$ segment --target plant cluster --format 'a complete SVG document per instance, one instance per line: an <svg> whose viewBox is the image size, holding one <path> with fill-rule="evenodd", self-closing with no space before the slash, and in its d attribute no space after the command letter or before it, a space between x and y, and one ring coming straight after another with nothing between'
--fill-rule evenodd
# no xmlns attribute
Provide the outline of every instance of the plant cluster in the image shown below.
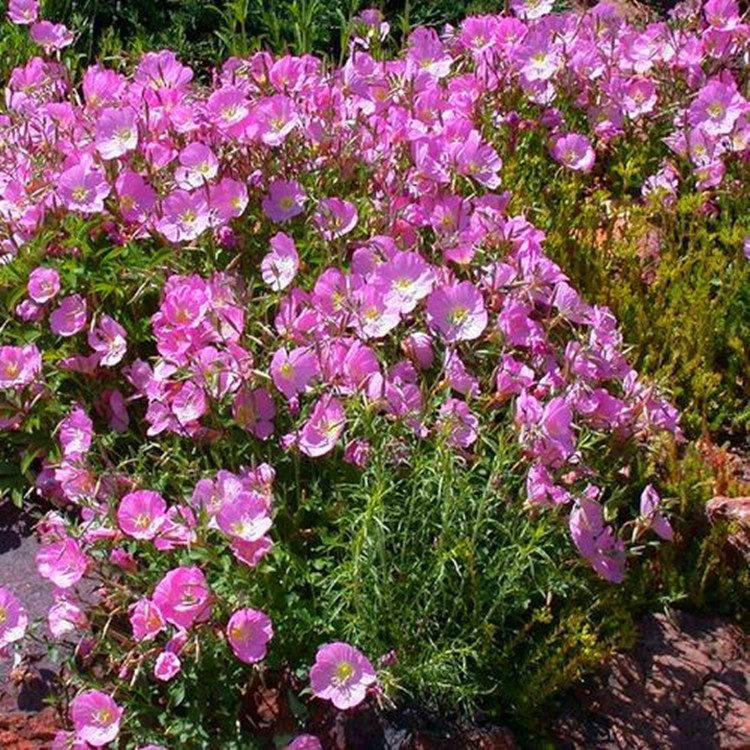
<svg viewBox="0 0 750 750"><path fill-rule="evenodd" d="M0 341L0 428L5 432L3 484L17 498L32 493L56 507L40 520L39 574L56 587L48 624L52 637L77 643L70 730L56 744L101 747L121 737L137 745L167 733L173 742L211 742L215 725L241 743L240 696L253 671L292 670L300 687L316 645L308 690L342 710L414 687L414 672L434 673L436 693L456 663L497 694L480 657L498 649L510 664L526 628L555 619L548 600L625 583L628 562L675 534L655 487L630 471L682 436L678 412L660 389L633 369L616 318L607 307L585 301L567 270L545 252L546 234L519 207L513 179L529 154L553 167L562 192L579 190L595 172L604 181L612 151L659 134L671 155L639 176L642 202L668 209L683 193L698 196L707 213L718 190L732 191L749 148L750 110L733 73L746 50L747 32L733 0L681 5L671 21L637 28L606 3L584 13L551 14L552 1L515 0L512 15L472 17L442 34L420 26L396 59L381 51L389 28L376 10L355 18L348 60L336 69L309 55L274 57L266 52L227 59L206 86L169 50L144 54L129 74L93 64L76 80L61 57L73 38L66 27L39 20L36 0L11 0L9 21L26 27L41 53L10 74L0 126L0 278L7 312ZM22 604L0 588L0 649L9 655L28 627ZM394 591L408 591L410 635L371 625ZM232 699L208 719L201 713L216 673ZM380 661L373 664L343 636Z"/></svg>

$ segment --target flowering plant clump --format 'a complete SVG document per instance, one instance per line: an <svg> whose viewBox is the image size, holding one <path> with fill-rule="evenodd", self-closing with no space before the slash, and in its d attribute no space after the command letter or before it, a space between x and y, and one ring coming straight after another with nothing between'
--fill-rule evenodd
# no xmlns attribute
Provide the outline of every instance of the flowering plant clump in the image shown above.
<svg viewBox="0 0 750 750"><path fill-rule="evenodd" d="M488 653L513 661L512 646L528 625L553 619L550 601L604 582L627 585L628 567L675 533L655 487L658 447L683 439L679 413L662 390L635 371L614 313L582 295L566 262L547 251L560 227L535 222L540 210L527 199L522 164L540 164L562 195L636 179L636 201L668 206L682 190L707 202L732 186L749 150L750 112L735 70L749 38L733 0L680 5L671 21L637 27L604 2L588 12L551 15L552 2L513 2L513 15L470 17L458 28L413 30L402 53L389 58L381 47L389 28L373 10L354 24L378 33L353 34L348 61L333 69L311 56L229 58L205 86L168 50L146 53L127 71L92 65L74 80L60 58L72 38L66 28L37 20L37 3L16 1L9 4L9 22L27 26L40 54L11 73L0 122L0 286L9 316L0 333L0 427L8 437L8 462L50 509L39 523L38 574L56 586L48 630L77 649L67 741L95 746L169 738L176 746L242 741L248 726L246 698L256 678L296 669L296 686L343 711L418 683L415 672L434 675L435 687L485 678ZM26 617L16 597L0 588L0 654L24 635ZM630 142L640 155L628 169L611 166ZM395 622L413 603L426 613L407 628ZM391 607L392 617L372 612L374 604ZM303 734L291 746L318 746Z"/></svg>

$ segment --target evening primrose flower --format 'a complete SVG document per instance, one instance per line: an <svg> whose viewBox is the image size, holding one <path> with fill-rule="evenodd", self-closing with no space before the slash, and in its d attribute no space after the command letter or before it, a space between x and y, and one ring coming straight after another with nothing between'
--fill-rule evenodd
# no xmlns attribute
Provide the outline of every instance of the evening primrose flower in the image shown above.
<svg viewBox="0 0 750 750"><path fill-rule="evenodd" d="M152 599L159 609L166 621L182 629L189 629L196 621L201 622L207 620L211 614L211 595L204 575L201 569L195 566L189 567L182 566L169 571L156 586Z"/></svg>
<svg viewBox="0 0 750 750"><path fill-rule="evenodd" d="M60 279L59 274L55 269L42 267L38 267L31 272L27 284L27 289L29 298L40 305L47 302L56 296L60 289Z"/></svg>
<svg viewBox="0 0 750 750"><path fill-rule="evenodd" d="M371 663L361 652L349 644L341 642L333 642L325 645L318 649L315 662L310 673L311 688L316 697L332 701L335 707L342 711L356 706L365 699L367 687L377 682L377 678Z"/></svg>
<svg viewBox="0 0 750 750"><path fill-rule="evenodd" d="M261 275L265 283L274 291L281 291L289 286L296 276L299 266L299 258L293 239L283 232L279 232L270 239L271 251L261 260Z"/></svg>
<svg viewBox="0 0 750 750"><path fill-rule="evenodd" d="M426 308L429 326L442 334L445 341L451 343L464 340L472 340L478 338L487 326L488 316L481 292L470 282L466 281L456 284L443 286L433 291L427 299Z"/></svg>
<svg viewBox="0 0 750 750"><path fill-rule="evenodd" d="M268 642L273 636L273 629L271 620L264 612L252 609L240 609L235 612L228 621L226 629L227 639L235 655L240 661L250 664L260 661L265 657Z"/></svg>
<svg viewBox="0 0 750 750"><path fill-rule="evenodd" d="M41 371L41 353L35 345L31 344L23 347L7 346L0 347L0 389L19 389L33 382L39 375Z"/></svg>
<svg viewBox="0 0 750 750"><path fill-rule="evenodd" d="M595 159L595 154L588 139L583 135L576 133L572 133L556 138L552 147L552 157L564 166L577 171L588 172L593 166Z"/></svg>
<svg viewBox="0 0 750 750"><path fill-rule="evenodd" d="M153 539L158 532L163 522L167 508L166 501L159 493L148 490L139 490L127 494L122 499L118 508L117 515L118 523L123 532L136 539L145 540Z"/></svg>
<svg viewBox="0 0 750 750"><path fill-rule="evenodd" d="M49 320L51 331L57 335L64 337L70 337L81 331L86 326L87 318L87 304L85 299L79 295L75 294L66 297L61 300L58 306L52 313Z"/></svg>
<svg viewBox="0 0 750 750"><path fill-rule="evenodd" d="M278 222L285 222L303 212L306 194L300 185L296 180L289 181L277 179L270 182L268 195L262 200L262 209L271 221Z"/></svg>
<svg viewBox="0 0 750 750"><path fill-rule="evenodd" d="M107 108L102 111L96 123L96 147L103 159L108 160L115 159L135 149L138 144L138 131L136 113L130 108Z"/></svg>
<svg viewBox="0 0 750 750"><path fill-rule="evenodd" d="M114 741L119 734L120 722L123 711L109 695L97 690L92 690L79 694L71 703L71 716L76 732L76 738L95 747L102 747Z"/></svg>
<svg viewBox="0 0 750 750"><path fill-rule="evenodd" d="M24 607L14 594L8 589L0 586L0 652L11 644L23 638L28 624L28 618Z"/></svg>

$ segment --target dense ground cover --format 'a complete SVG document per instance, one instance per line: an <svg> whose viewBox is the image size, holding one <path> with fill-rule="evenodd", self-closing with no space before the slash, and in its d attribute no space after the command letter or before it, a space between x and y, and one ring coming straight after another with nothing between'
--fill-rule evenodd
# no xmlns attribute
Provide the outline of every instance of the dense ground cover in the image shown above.
<svg viewBox="0 0 750 750"><path fill-rule="evenodd" d="M65 27L37 21L34 0L15 0L6 25L34 55L10 73L0 123L0 291L3 303L0 366L3 489L16 501L56 507L40 521L39 573L59 590L47 624L31 626L15 594L0 587L0 646L9 658L24 634L76 645L62 700L70 700L71 738L97 746L111 742L246 746L251 737L243 706L251 685L284 677L301 727L314 696L346 711L363 701L418 701L449 711L485 710L537 733L541 706L627 640L640 610L687 600L741 613L748 579L721 547L727 526L697 534L708 473L692 440L702 434L739 439L746 430L747 268L747 31L732 1L679 6L669 20L638 26L612 5L553 15L551 2L514 2L509 15L471 17L444 32L418 27L398 55L387 49L389 27L376 11L354 18L346 62L337 68L309 55L229 57L204 83L170 50L84 67L67 54L74 37Z"/></svg>

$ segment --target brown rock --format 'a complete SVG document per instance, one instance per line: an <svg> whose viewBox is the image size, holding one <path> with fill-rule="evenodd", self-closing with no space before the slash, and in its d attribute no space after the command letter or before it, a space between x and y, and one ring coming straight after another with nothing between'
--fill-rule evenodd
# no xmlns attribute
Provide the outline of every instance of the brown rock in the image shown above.
<svg viewBox="0 0 750 750"><path fill-rule="evenodd" d="M747 637L740 628L713 618L699 618L686 613L675 613L670 619L664 615L649 616L642 623L637 644L630 652L620 655L603 671L589 680L566 700L560 718L554 723L553 734L562 748L662 748L709 749L750 746L750 698L746 677L750 672Z"/></svg>

